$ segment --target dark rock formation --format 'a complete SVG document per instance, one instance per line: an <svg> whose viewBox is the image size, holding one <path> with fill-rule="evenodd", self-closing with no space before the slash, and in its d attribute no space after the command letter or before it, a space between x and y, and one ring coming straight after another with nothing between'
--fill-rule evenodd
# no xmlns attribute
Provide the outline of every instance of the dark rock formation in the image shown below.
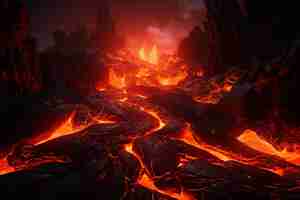
<svg viewBox="0 0 300 200"><path fill-rule="evenodd" d="M0 22L1 26L0 37L0 58L1 62L0 75L1 89L5 95L12 96L28 94L40 89L38 80L40 79L38 71L39 65L38 67L36 48L36 42L29 34L29 16L26 7L19 1L15 0L13 1L1 1L0 10Z"/></svg>

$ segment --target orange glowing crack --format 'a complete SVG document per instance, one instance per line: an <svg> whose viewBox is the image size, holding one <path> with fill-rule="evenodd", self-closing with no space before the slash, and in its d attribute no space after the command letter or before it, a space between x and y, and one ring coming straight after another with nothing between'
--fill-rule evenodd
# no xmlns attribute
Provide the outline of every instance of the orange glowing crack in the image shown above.
<svg viewBox="0 0 300 200"><path fill-rule="evenodd" d="M125 146L125 150L129 153L133 155L139 162L141 167L141 172L139 177L137 181L138 184L148 189L159 193L176 199L181 200L194 200L194 198L189 194L183 191L181 193L177 193L164 190L161 190L156 187L153 180L152 179L148 174L150 174L148 170L144 164L141 158L138 154L133 151L133 144L131 143L126 145Z"/></svg>
<svg viewBox="0 0 300 200"><path fill-rule="evenodd" d="M285 148L281 151L276 149L273 145L264 140L257 135L257 133L251 130L245 130L237 139L249 147L257 151L267 154L277 156L291 163L296 165L300 165L300 152L290 152Z"/></svg>
<svg viewBox="0 0 300 200"><path fill-rule="evenodd" d="M150 174L149 170L147 168L144 164L142 159L133 149L133 143L129 143L124 146L125 150L129 153L133 155L139 162L141 167L140 175L137 181L138 184L150 190L155 191L164 195L180 200L194 200L194 198L189 194L183 191L181 193L177 193L164 190L161 190L156 187L153 180L152 179L148 174ZM147 109L140 107L141 110L146 112L158 120L159 123L157 127L145 134L146 135L148 135L157 131L161 129L166 125L161 119L157 112Z"/></svg>
<svg viewBox="0 0 300 200"><path fill-rule="evenodd" d="M159 193L173 198L175 199L182 200L195 200L195 198L191 195L183 191L179 193L172 192L164 190L161 190L156 187L153 180L145 173L137 180L138 184L148 189Z"/></svg>
<svg viewBox="0 0 300 200"><path fill-rule="evenodd" d="M129 153L133 155L139 162L142 168L143 169L147 171L149 174L149 170L148 172L147 169L143 162L141 158L138 154L133 151L133 143L130 143L125 145L125 150Z"/></svg>
<svg viewBox="0 0 300 200"><path fill-rule="evenodd" d="M146 132L145 136L155 132L165 127L166 125L166 124L161 118L158 113L159 112L152 111L154 110L147 109L143 107L140 107L141 110L147 113L153 117L157 120L159 124L158 126L147 133Z"/></svg>

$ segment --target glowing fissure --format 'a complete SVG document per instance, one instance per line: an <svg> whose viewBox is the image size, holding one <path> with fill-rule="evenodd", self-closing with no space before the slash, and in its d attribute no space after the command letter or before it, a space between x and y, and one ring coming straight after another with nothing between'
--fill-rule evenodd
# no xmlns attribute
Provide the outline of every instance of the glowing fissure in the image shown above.
<svg viewBox="0 0 300 200"><path fill-rule="evenodd" d="M146 135L148 135L157 131L165 127L166 125L166 124L161 118L158 113L152 110L144 108L145 107L140 106L140 109L145 112L152 116L153 117L158 121L159 125L155 128L147 133Z"/></svg>
<svg viewBox="0 0 300 200"><path fill-rule="evenodd" d="M160 193L164 195L169 196L175 199L182 200L195 200L195 198L191 195L188 193L184 191L182 191L179 193L171 192L163 190L158 189L155 185L153 179L151 179L145 172L138 180L138 184L139 184L144 187L150 190Z"/></svg>
<svg viewBox="0 0 300 200"><path fill-rule="evenodd" d="M153 179L150 175L149 171L143 162L142 158L133 150L133 142L130 143L125 145L125 147L124 147L127 152L131 154L139 161L141 168L137 182L140 185L148 189L159 193L179 200L195 200L192 195L189 194L183 190L179 193L172 192L164 190L161 190L155 186ZM140 109L145 112L154 117L158 122L158 126L154 128L150 131L145 134L144 136L151 134L161 129L166 125L161 118L158 113L151 110L145 108L141 106Z"/></svg>

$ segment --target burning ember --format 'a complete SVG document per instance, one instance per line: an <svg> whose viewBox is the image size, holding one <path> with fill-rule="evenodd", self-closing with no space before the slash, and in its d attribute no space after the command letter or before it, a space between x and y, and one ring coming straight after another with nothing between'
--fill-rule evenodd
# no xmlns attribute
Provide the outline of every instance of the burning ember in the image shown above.
<svg viewBox="0 0 300 200"><path fill-rule="evenodd" d="M277 149L269 142L252 130L244 130L237 136L232 137L232 132L241 127L237 120L230 121L225 112L229 106L224 109L218 109L227 98L234 98L249 87L236 87L245 73L238 70L232 70L221 77L208 79L200 69L195 72L181 60L174 55L159 55L158 47L154 46L150 51L143 48L134 53L128 50L122 50L114 54L109 54L105 61L109 71L107 84L99 86L99 92L93 96L88 97L83 101L83 105L74 105L73 111L54 130L36 137L28 139L17 144L0 159L0 171L1 175L23 170L34 169L44 163L68 163L81 166L97 163L95 179L109 183L114 183L114 176L121 177L122 181L126 181L123 199L135 200L141 187L150 191L152 200L153 194L159 195L158 199L167 199L190 200L200 199L208 191L231 191L233 186L236 190L254 193L258 188L271 193L297 187L298 182L290 179L289 174L300 173L300 153ZM238 112L234 118L240 117Z"/></svg>

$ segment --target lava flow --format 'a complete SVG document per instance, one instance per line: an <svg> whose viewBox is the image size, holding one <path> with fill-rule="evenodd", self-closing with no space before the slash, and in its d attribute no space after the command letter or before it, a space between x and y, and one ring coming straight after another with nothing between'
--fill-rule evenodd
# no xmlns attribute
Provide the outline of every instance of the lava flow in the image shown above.
<svg viewBox="0 0 300 200"><path fill-rule="evenodd" d="M68 116L55 130L49 133L43 134L37 137L31 138L25 141L30 144L37 146L52 140L65 136L75 134L85 129L91 125L96 124L108 124L115 123L116 121L112 119L111 119L107 116L103 116L101 115L93 117L91 123L83 125L75 126L74 125L73 121L76 115L76 111L72 111ZM3 157L5 158L0 159L0 175L11 173L15 171L16 171L16 169L8 164L7 157Z"/></svg>
<svg viewBox="0 0 300 200"><path fill-rule="evenodd" d="M242 157L242 156L232 152L226 151L222 149L205 143L201 143L195 140L193 135L193 131L190 124L188 124L186 129L184 130L179 138L176 138L186 143L199 149L207 152L214 156L220 160L225 162L228 161L234 161L247 165L255 166L262 169L269 171L278 175L281 176L285 174L285 169L281 168L277 166L273 166L269 168L267 168L262 165L260 165L260 163L259 159L253 159ZM248 137L244 135L244 136L239 137L238 140L243 141L241 138L243 138ZM262 150L264 148L268 148L269 146L265 147L261 146ZM267 142L262 140L261 141L265 144L267 144ZM261 150L255 149L259 151Z"/></svg>
<svg viewBox="0 0 300 200"><path fill-rule="evenodd" d="M239 76L225 77L225 82L221 84L215 81L210 82L211 87L206 96L197 91L188 92L182 87L198 81L193 80L186 84L190 77L190 70L188 66L174 56L161 56L155 45L149 54L143 47L135 56L128 51L121 51L117 56L108 56L109 63L108 82L97 89L102 94L96 97L96 102L88 102L96 108L103 106L108 114L93 115L89 111L83 118L88 118L87 122L75 123L77 114L77 108L67 116L55 130L26 141L33 146L46 145L50 141L57 140L64 136L83 133L88 135L88 130L93 129L93 139L104 135L106 139L113 135L115 140L121 138L122 142L118 141L117 146L135 158L140 167L135 184L157 193L179 200L195 200L194 191L182 184L177 188L176 192L159 187L156 182L160 177L151 172L153 168L152 161L150 167L144 155L134 147L139 139L147 139L153 136L160 136L166 132L173 136L163 135L164 139L175 143L181 147L175 150L181 152L182 148L188 147L214 158L224 168L229 161L234 161L240 164L248 165L265 172L267 170L272 176L276 174L281 176L285 175L286 163L271 163L263 159L244 156L242 153L216 146L202 142L201 134L195 133L192 128L193 123L198 123L198 113L195 107L195 121L191 119L188 123L183 112L177 112L179 116L174 116L174 123L181 126L173 126L172 122L168 121L162 110L156 109L164 106L156 102L154 96L158 96L171 93L176 98L177 92L184 97L191 106L210 104L218 104L222 97L222 93L230 93ZM292 164L300 165L300 153L290 152L285 149L281 151L277 150L273 145L258 137L256 133L247 129L243 134L238 137L236 142L240 142L255 150L255 153L260 152L270 155L278 157ZM184 157L174 161L175 170L183 170L191 160L198 160L202 158L188 154ZM15 167L10 166L6 156L0 160L0 175L16 171ZM147 88L155 94L151 96L151 92L135 92L135 88ZM175 98L170 108L166 108L166 112L172 109L179 109ZM142 118L150 118L149 123L130 123L135 120L145 120ZM174 131L173 127L181 127L177 134L169 133ZM193 90L199 90L206 85L200 85ZM90 127L98 124L106 124L102 127ZM102 145L99 140L95 139L95 145ZM149 142L150 150L152 152L153 143ZM118 120L107 116L118 116ZM158 150L157 156L164 152ZM171 150L167 156L176 151ZM131 127L137 124L142 127ZM136 134L128 136L128 132ZM113 123L112 127L106 126ZM111 135L110 130L115 131ZM117 135L125 133L125 135ZM166 143L162 142L162 146Z"/></svg>
<svg viewBox="0 0 300 200"><path fill-rule="evenodd" d="M195 200L193 196L187 192L186 193L182 187L182 192L178 193L166 190L162 190L157 187L156 187L154 182L153 177L150 176L150 172L144 164L142 159L133 149L133 142L125 145L125 150L129 153L133 155L139 162L141 167L141 172L140 170L138 181L137 179L137 184L138 184L148 189L173 198L175 199L182 200ZM159 121L159 125L148 133L145 136L155 132L163 128L165 125L160 118L158 114L152 111L146 110L142 108L144 110L148 113L153 116Z"/></svg>
<svg viewBox="0 0 300 200"><path fill-rule="evenodd" d="M159 52L155 44L152 49L149 53L146 53L145 49L141 48L137 54L138 55L134 55L129 51L120 51L118 55L110 56L110 60L112 63L109 69L108 82L111 87L118 89L123 89L128 88L132 86L139 86L164 87L176 87L180 83L185 80L188 76L188 66L182 63L178 62L179 60L172 57L162 58L160 57ZM130 62L129 66L124 66L125 59ZM103 87L98 86L99 89Z"/></svg>
<svg viewBox="0 0 300 200"><path fill-rule="evenodd" d="M76 115L76 111L73 111L66 120L57 128L51 133L46 135L48 136L44 139L40 138L40 137L33 139L31 139L30 143L32 143L34 145L39 145L47 142L54 139L65 136L74 134L79 132L85 129L91 125L94 124L101 124L114 123L116 122L110 119L106 116L97 116L93 117L93 121L88 124L78 125L80 126L74 126L73 120Z"/></svg>
<svg viewBox="0 0 300 200"><path fill-rule="evenodd" d="M247 130L243 132L243 134L238 137L238 140L243 143L257 151L265 153L271 155L277 156L293 164L298 165L300 166L300 152L291 152L287 150L287 148L282 149L284 150L278 150L271 144L259 137L256 132L255 132L251 130Z"/></svg>

